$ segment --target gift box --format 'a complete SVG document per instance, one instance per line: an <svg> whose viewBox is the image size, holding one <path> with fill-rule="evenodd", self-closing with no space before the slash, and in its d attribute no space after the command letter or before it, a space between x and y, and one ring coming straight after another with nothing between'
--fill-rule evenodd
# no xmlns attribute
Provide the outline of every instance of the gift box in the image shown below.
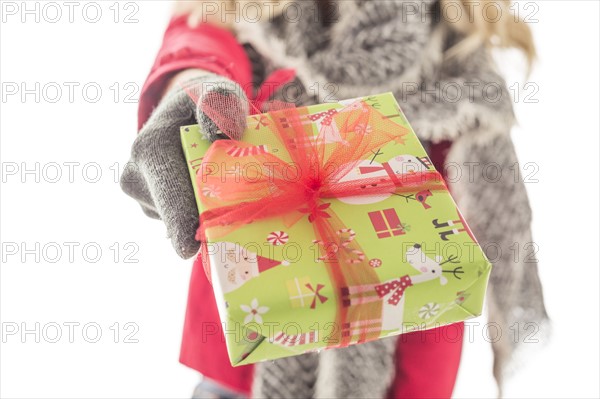
<svg viewBox="0 0 600 399"><path fill-rule="evenodd" d="M212 282L231 362L235 366L325 349L347 346L420 329L427 329L480 316L491 266L453 200L441 176L435 169L392 94L386 93L363 98L299 108L286 108L248 117L247 129L240 141L220 140L211 145L196 125L181 127L181 137L201 216L202 253L207 273Z"/></svg>

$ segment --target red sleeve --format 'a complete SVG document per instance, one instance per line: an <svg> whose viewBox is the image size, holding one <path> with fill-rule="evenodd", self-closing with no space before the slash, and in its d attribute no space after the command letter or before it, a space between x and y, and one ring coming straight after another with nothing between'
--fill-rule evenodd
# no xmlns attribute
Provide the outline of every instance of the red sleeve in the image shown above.
<svg viewBox="0 0 600 399"><path fill-rule="evenodd" d="M251 67L247 54L230 31L208 24L201 24L195 28L189 27L186 21L188 16L181 16L172 19L165 33L163 42L150 73L141 91L138 110L138 131L143 126L158 103L161 95L170 77L180 71L187 69L201 69L224 76L238 83L246 92L250 99L252 87L251 82L252 78Z"/></svg>
<svg viewBox="0 0 600 399"><path fill-rule="evenodd" d="M441 173L444 179L447 179L447 170L444 166L447 156L452 146L452 142L448 140L445 140L438 143L432 143L429 148L428 153L431 161L438 172Z"/></svg>

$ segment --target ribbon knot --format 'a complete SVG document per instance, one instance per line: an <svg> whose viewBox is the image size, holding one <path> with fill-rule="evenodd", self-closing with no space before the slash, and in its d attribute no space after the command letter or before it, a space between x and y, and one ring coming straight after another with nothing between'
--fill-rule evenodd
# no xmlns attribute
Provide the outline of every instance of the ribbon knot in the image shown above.
<svg viewBox="0 0 600 399"><path fill-rule="evenodd" d="M323 185L323 181L320 176L318 177L314 178L308 178L306 183L305 184L308 193L312 196L318 195Z"/></svg>
<svg viewBox="0 0 600 399"><path fill-rule="evenodd" d="M323 218L330 218L331 216L326 210L330 207L331 203L326 203L318 204L315 199L315 202L310 204L310 206L298 209L300 212L309 214L308 219L311 223L318 219Z"/></svg>

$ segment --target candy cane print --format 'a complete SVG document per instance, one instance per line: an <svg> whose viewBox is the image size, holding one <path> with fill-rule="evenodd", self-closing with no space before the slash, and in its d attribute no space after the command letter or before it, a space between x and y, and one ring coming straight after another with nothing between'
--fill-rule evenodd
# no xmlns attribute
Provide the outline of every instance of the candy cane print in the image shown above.
<svg viewBox="0 0 600 399"><path fill-rule="evenodd" d="M328 252L325 242L321 240L313 240L313 244L314 243L321 245L325 248L326 252L325 255L318 257L317 260L321 261L330 259L332 255L338 252L339 248L335 243L329 243L332 247L330 252ZM352 250L349 252L358 256L354 259L348 259L346 263L355 264L360 263L364 261L365 257L364 253L358 250Z"/></svg>
<svg viewBox="0 0 600 399"><path fill-rule="evenodd" d="M348 232L348 238L342 241L340 244L342 247L347 248L350 243L355 239L356 233L352 229L347 228L341 229L337 231L338 236L343 236L341 235ZM350 251L350 253L355 254L357 258L347 260L347 263L354 264L360 263L364 261L365 257L365 253L355 249Z"/></svg>
<svg viewBox="0 0 600 399"><path fill-rule="evenodd" d="M350 252L357 255L358 256L354 259L348 259L347 262L351 264L355 264L363 262L365 259L365 255L364 253L360 251L355 249Z"/></svg>
<svg viewBox="0 0 600 399"><path fill-rule="evenodd" d="M306 333L302 333L294 335L288 335L281 331L274 335L271 341L277 344L290 347L318 342L319 340L318 331L311 331Z"/></svg>
<svg viewBox="0 0 600 399"><path fill-rule="evenodd" d="M356 233L352 229L346 228L337 231L337 235L341 238L342 234L347 233L349 234L348 238L341 241L339 245L341 247L347 249L348 245L355 239ZM331 255L338 252L339 248L335 243L328 243L333 246L331 252L327 251L328 250L327 245L323 240L313 240L313 243L321 245L325 248L326 254L316 259L323 260L330 259ZM348 259L346 262L350 264L355 264L363 262L365 259L365 255L363 252L356 249L354 249L349 251L357 257L353 259Z"/></svg>
<svg viewBox="0 0 600 399"><path fill-rule="evenodd" d="M347 233L349 234L348 238L342 241L340 245L343 247L347 247L354 239L356 235L356 234L352 229L346 228L345 229L341 229L337 231L337 235L341 237L342 234Z"/></svg>

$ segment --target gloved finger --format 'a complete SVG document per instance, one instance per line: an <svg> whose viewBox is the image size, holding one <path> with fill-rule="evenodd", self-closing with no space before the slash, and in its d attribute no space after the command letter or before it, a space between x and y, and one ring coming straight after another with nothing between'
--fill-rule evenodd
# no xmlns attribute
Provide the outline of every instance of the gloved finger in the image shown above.
<svg viewBox="0 0 600 399"><path fill-rule="evenodd" d="M155 219L160 219L160 216L157 211L143 174L141 173L137 164L133 162L128 162L125 166L119 182L122 190L128 195L137 201L140 205L144 213L148 216Z"/></svg>
<svg viewBox="0 0 600 399"><path fill-rule="evenodd" d="M165 224L168 235L178 255L186 259L196 255L200 245L195 239L195 234L199 224L199 215L191 181L180 139L180 127L196 123L194 115L195 111L195 104L184 91L179 90L168 95L158 107L137 137L132 147L132 160L136 165L132 170L143 177L145 185L131 186L141 190L140 197L150 198L149 202Z"/></svg>
<svg viewBox="0 0 600 399"><path fill-rule="evenodd" d="M210 141L214 141L218 139L229 139L240 140L246 128L246 119L249 113L249 102L242 88L234 82L222 78L217 82L213 83L211 87L202 91L199 96L196 113L196 117L201 129L202 134Z"/></svg>
<svg viewBox="0 0 600 399"><path fill-rule="evenodd" d="M144 136L137 137L135 148L146 153L140 158L139 165L141 173L146 176L147 186L157 211L166 226L168 235L178 255L185 259L195 256L199 248L199 244L194 238L199 225L199 216L192 185L181 145L180 137L178 132L172 131L166 134L150 130L156 127L151 126ZM178 124L174 126L170 130L179 130Z"/></svg>

